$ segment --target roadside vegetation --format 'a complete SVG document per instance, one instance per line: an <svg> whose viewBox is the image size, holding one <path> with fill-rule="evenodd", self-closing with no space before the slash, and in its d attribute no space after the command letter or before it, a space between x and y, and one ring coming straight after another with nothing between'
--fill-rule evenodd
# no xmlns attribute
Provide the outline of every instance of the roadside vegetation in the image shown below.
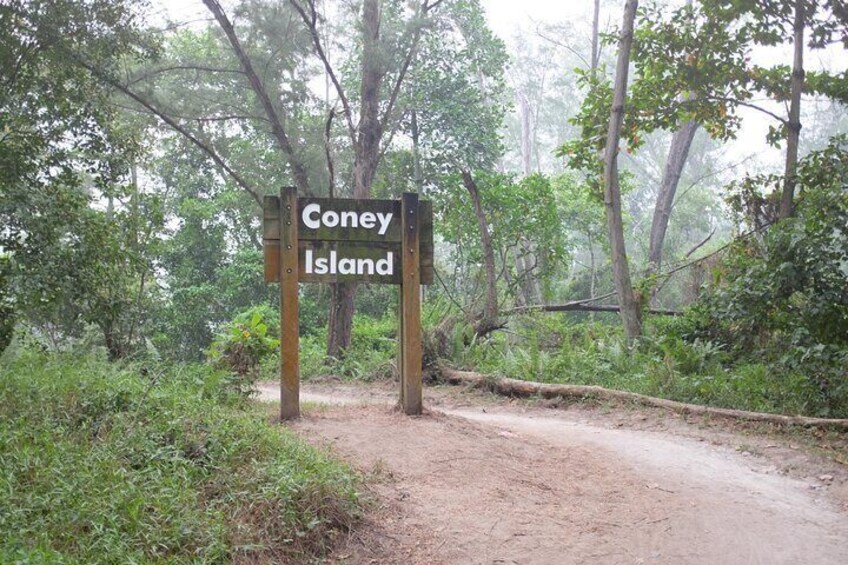
<svg viewBox="0 0 848 565"><path fill-rule="evenodd" d="M46 353L32 344L13 344L0 361L0 563L140 563L301 562L322 554L340 534L352 527L358 516L357 478L351 469L311 447L287 431L269 423L266 414L247 403L227 373L199 365L164 365L145 363L111 363L97 354Z"/></svg>
<svg viewBox="0 0 848 565"><path fill-rule="evenodd" d="M392 199L413 191L433 204L435 282L423 291L424 369L435 375L440 364L525 380L598 385L691 403L834 418L848 416L848 75L838 65L848 47L848 15L841 2L667 1L569 2L592 11L563 23L537 21L507 41L490 29L484 0L245 0L197 2L189 21L168 21L168 3L130 0L3 0L0 9L0 458L0 562L204 562L302 560L320 554L357 516L356 478L349 470L267 422L247 401L257 379L278 379L280 291L264 279L262 201L287 186L314 197ZM300 373L304 380L327 374L362 380L395 378L397 288L345 282L300 285Z"/></svg>

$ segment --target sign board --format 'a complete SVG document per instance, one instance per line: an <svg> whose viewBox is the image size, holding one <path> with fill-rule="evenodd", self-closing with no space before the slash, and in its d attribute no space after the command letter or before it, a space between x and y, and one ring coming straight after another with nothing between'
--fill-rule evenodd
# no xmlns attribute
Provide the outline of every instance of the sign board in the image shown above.
<svg viewBox="0 0 848 565"><path fill-rule="evenodd" d="M266 196L263 205L263 241L266 282L281 282L281 418L287 419L299 416L298 321L298 282L321 282L325 283L364 282L400 285L400 299L398 369L401 376L401 404L406 414L420 414L422 409L421 366L420 285L433 283L433 219L431 203L419 200L416 193L406 193L398 200L375 200L298 198L294 188L285 188L280 197Z"/></svg>
<svg viewBox="0 0 848 565"><path fill-rule="evenodd" d="M371 200L308 198L297 198L298 278L300 282L366 282L388 284L401 284L400 257L402 224L400 200ZM266 263L265 281L279 282L279 269L276 263L279 255L279 216L272 215L279 209L278 198L266 196L265 207L264 239ZM430 201L419 201L420 235L419 266L422 284L428 285L433 283L433 216Z"/></svg>

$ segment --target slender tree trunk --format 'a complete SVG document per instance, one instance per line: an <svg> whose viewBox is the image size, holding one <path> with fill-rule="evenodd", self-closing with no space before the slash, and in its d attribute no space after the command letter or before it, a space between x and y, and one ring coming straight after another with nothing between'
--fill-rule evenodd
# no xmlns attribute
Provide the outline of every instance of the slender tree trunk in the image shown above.
<svg viewBox="0 0 848 565"><path fill-rule="evenodd" d="M647 275L655 274L660 271L665 236L669 222L679 181L689 153L694 136L699 126L697 122L691 120L683 124L673 134L657 199L651 227ZM657 290L655 284L650 295L653 304ZM692 7L692 0L687 0L686 5ZM690 96L683 99L690 100Z"/></svg>
<svg viewBox="0 0 848 565"><path fill-rule="evenodd" d="M533 150L532 143L531 111L529 102L524 92L519 92L517 96L520 116L521 144L521 150L523 170L524 177L532 174L532 154Z"/></svg>
<svg viewBox="0 0 848 565"><path fill-rule="evenodd" d="M596 288L597 270L595 254L594 249L594 240L590 234L589 239L590 269L591 273L590 280L590 293L589 297L594 299Z"/></svg>
<svg viewBox="0 0 848 565"><path fill-rule="evenodd" d="M794 214L794 192L795 192L800 132L802 127L800 121L800 107L805 75L803 64L805 16L804 11L805 0L795 0L795 14L793 27L794 33L794 56L791 83L791 95L789 115L787 126L788 131L784 183L779 212L779 218L788 218Z"/></svg>
<svg viewBox="0 0 848 565"><path fill-rule="evenodd" d="M648 274L653 274L659 271L661 265L663 246L679 181L689 153L694 136L699 126L696 121L687 121L673 135L670 146L652 220L649 249Z"/></svg>
<svg viewBox="0 0 848 565"><path fill-rule="evenodd" d="M523 253L516 253L515 260L516 272L520 280L520 284L517 290L519 305L537 303L541 294L537 289L536 281L532 272L532 264L529 259L533 257L533 249L530 241L522 237L520 244ZM534 149L533 136L533 117L528 98L524 92L519 92L517 97L519 106L521 133L521 149L523 173L525 177L533 175L533 153Z"/></svg>
<svg viewBox="0 0 848 565"><path fill-rule="evenodd" d="M625 5L622 29L620 37L612 106L605 153L604 183L605 187L604 201L611 247L611 258L615 283L627 340L630 344L641 335L641 306L634 293L630 275L624 237L618 169L617 161L621 130L623 122L631 47L632 47L634 23L638 0L628 0Z"/></svg>
<svg viewBox="0 0 848 565"><path fill-rule="evenodd" d="M491 235L489 231L487 219L480 200L478 188L469 170L462 170L462 176L464 185L471 198L479 228L483 250L484 267L486 279L485 303L482 315L476 326L477 335L483 335L497 327L498 310L494 251Z"/></svg>
<svg viewBox="0 0 848 565"><path fill-rule="evenodd" d="M594 4L592 28L592 42L591 65L591 77L595 79L596 72L599 65L599 59L600 55L599 46L599 26L600 4L600 0L594 0Z"/></svg>

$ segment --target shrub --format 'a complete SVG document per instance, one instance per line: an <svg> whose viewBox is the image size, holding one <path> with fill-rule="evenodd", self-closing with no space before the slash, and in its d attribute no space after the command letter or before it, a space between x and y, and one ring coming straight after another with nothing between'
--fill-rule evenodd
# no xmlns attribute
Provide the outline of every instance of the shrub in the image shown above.
<svg viewBox="0 0 848 565"><path fill-rule="evenodd" d="M273 329L278 325L274 322L276 314L272 309L266 306L258 306L250 309L240 314L229 324L224 329L213 342L207 354L208 359L214 366L226 369L234 373L237 378L232 380L233 386L245 395L251 392L255 381L258 377L260 364L264 359L274 355L278 350L280 341L275 336L277 332Z"/></svg>

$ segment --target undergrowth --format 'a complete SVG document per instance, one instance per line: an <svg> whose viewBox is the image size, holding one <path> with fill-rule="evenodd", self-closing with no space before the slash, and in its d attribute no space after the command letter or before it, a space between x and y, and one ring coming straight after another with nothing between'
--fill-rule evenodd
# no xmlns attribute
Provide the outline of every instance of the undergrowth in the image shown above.
<svg viewBox="0 0 848 565"><path fill-rule="evenodd" d="M618 324L590 323L571 324L553 319L550 315L526 316L515 325L514 333L501 333L457 351L456 361L459 365L484 373L525 380L553 383L595 385L690 403L757 411L848 418L848 390L842 389L838 395L821 389L816 380L802 371L768 362L734 358L719 344L697 339L687 341L680 337L676 320L648 320L646 335L634 351L627 351Z"/></svg>
<svg viewBox="0 0 848 565"><path fill-rule="evenodd" d="M285 430L269 424L266 417L225 386L226 374L203 366L175 366L164 372L128 364L113 364L91 355L49 354L26 348L4 354L0 366L0 563L141 563L302 562L324 551L337 533L350 528L359 510L355 475L351 470L309 446Z"/></svg>

